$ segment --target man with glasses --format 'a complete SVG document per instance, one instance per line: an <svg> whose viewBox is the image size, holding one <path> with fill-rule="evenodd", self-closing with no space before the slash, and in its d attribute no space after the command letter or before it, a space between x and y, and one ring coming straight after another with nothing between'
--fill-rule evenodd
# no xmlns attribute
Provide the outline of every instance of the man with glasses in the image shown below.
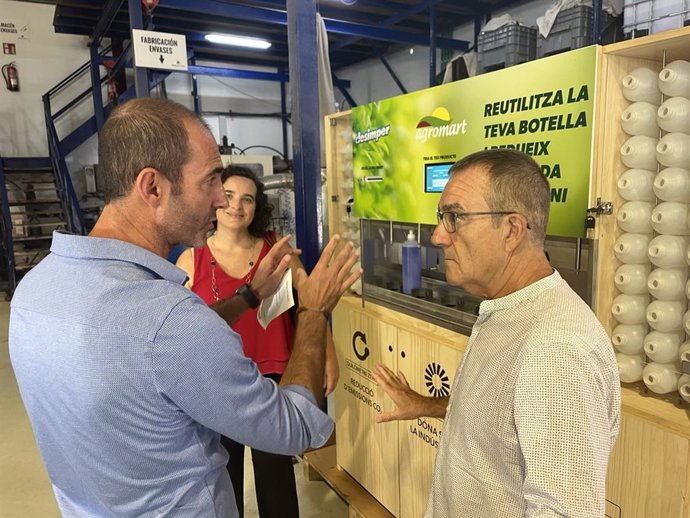
<svg viewBox="0 0 690 518"><path fill-rule="evenodd" d="M537 164L528 155L512 150L489 150L470 155L453 165L438 208L438 224L431 243L443 248L447 281L487 300L482 303L449 398L428 398L411 390L403 375L379 365L374 377L395 404L395 409L378 417L380 422L429 416L445 419L425 518L548 517L600 517L605 515L605 480L609 455L618 434L620 415L620 390L616 361L609 339L594 314L551 266L543 251L551 191Z"/></svg>

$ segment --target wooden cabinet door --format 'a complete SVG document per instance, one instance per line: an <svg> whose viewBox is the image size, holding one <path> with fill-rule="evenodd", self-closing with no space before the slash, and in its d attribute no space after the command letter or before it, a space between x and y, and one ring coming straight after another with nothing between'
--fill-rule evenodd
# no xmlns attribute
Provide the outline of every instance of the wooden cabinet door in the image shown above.
<svg viewBox="0 0 690 518"><path fill-rule="evenodd" d="M436 453L441 436L443 420L432 418L424 418L411 421L402 421L398 423L399 430L400 510L399 518L422 518L427 503ZM400 329L397 338L397 365L414 390L428 396L448 396L458 366L461 360L466 337L458 337L463 343L461 348L451 347L426 337Z"/></svg>
<svg viewBox="0 0 690 518"><path fill-rule="evenodd" d="M337 464L344 469L393 514L398 516L399 510L398 459L398 430L396 425L376 424L375 417L384 411L392 409L392 404L379 387L372 378L371 374L377 364L382 363L394 369L396 334L396 327L376 320L353 308L341 305L333 313L333 332L341 373L335 396L335 406L337 437Z"/></svg>
<svg viewBox="0 0 690 518"><path fill-rule="evenodd" d="M690 464L690 441L684 436L675 434L656 425L632 415L623 414L620 433L610 458L607 479L607 516L614 518L645 518L649 517L682 518L690 518L690 503L688 496L690 489L690 475L688 468Z"/></svg>

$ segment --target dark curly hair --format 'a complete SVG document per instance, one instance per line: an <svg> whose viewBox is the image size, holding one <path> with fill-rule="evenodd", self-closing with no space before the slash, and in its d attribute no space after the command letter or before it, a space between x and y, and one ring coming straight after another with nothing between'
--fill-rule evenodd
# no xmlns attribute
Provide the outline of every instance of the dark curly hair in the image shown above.
<svg viewBox="0 0 690 518"><path fill-rule="evenodd" d="M237 165L230 164L224 168L221 174L221 180L223 184L230 177L237 176L247 178L253 181L256 187L255 206L255 214L253 219L248 228L249 234L255 237L264 238L270 229L270 223L274 207L268 202L268 198L264 191L264 185L254 173L249 168Z"/></svg>

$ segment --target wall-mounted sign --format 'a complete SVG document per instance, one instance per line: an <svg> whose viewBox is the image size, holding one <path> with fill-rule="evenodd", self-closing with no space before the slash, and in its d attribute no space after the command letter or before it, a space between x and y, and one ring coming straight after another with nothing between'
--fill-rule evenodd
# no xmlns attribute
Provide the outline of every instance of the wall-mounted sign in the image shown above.
<svg viewBox="0 0 690 518"><path fill-rule="evenodd" d="M29 26L25 20L18 18L10 18L0 15L0 36L4 40L6 39L11 41L20 40L28 40L30 35Z"/></svg>
<svg viewBox="0 0 690 518"><path fill-rule="evenodd" d="M134 46L134 60L136 66L142 67L171 70L188 70L186 40L184 35L132 29L132 39Z"/></svg>
<svg viewBox="0 0 690 518"><path fill-rule="evenodd" d="M470 153L489 148L514 148L531 155L540 166L551 187L551 210L547 234L559 236L584 237L584 221L588 205L592 139L592 123L597 47L587 47L502 70L353 108L352 114L354 197L354 215L363 218L417 223L436 224L435 212L445 180L443 176L449 165Z"/></svg>

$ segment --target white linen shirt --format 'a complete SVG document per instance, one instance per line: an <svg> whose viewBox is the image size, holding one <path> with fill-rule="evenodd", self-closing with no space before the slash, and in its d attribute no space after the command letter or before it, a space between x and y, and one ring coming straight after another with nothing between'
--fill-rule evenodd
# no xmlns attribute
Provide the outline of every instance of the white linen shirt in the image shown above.
<svg viewBox="0 0 690 518"><path fill-rule="evenodd" d="M426 518L499 518L536 517L601 518L605 513L605 480L609 455L618 434L620 415L620 385L614 352L608 337L591 310L555 271L550 276L505 297L482 302L462 363L455 378L436 461Z"/></svg>
<svg viewBox="0 0 690 518"><path fill-rule="evenodd" d="M281 388L260 374L253 362L244 356L240 337L194 293L183 287L186 273L164 259L137 246L117 240L54 233L50 254L25 276L17 288L11 303L9 336L10 356L20 390L63 517L68 518L233 518L239 516L226 466L228 456L220 443L220 433L255 449L289 455L322 445L332 433L333 421L317 407L308 389L295 385Z"/></svg>

